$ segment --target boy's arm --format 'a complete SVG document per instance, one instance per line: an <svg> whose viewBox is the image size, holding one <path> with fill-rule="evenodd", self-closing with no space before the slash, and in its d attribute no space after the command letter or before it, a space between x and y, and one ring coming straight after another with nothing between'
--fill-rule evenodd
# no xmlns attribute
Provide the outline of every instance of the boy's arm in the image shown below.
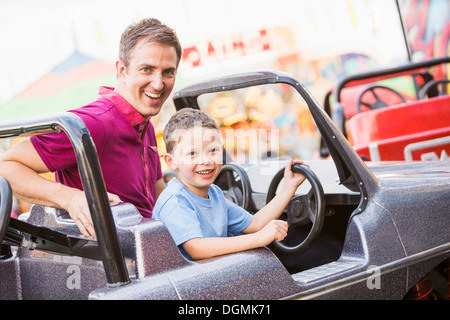
<svg viewBox="0 0 450 320"><path fill-rule="evenodd" d="M281 191L265 206L255 214L251 224L242 233L253 233L259 231L272 220L279 218L293 196L294 196L295 192L299 186L306 178L302 175L291 171L292 164L305 164L298 160L291 160L285 169L283 186Z"/></svg>
<svg viewBox="0 0 450 320"><path fill-rule="evenodd" d="M263 229L258 232L234 237L216 238L196 238L189 240L182 244L184 250L195 260L209 258L215 256L238 252L267 245L274 240L281 241L286 237L288 225L285 221L273 220L268 223Z"/></svg>

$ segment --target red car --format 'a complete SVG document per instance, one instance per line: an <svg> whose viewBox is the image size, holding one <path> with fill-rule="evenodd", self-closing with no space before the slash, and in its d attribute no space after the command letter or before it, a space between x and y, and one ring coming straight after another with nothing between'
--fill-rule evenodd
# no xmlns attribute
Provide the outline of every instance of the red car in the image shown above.
<svg viewBox="0 0 450 320"><path fill-rule="evenodd" d="M374 161L403 160L447 160L450 153L450 96L446 94L446 89L450 81L444 76L450 62L450 57L432 59L418 63L411 63L403 66L375 71L346 77L338 84L332 95L332 102L331 106L333 119L341 130L346 133L348 139L359 155L365 159Z"/></svg>

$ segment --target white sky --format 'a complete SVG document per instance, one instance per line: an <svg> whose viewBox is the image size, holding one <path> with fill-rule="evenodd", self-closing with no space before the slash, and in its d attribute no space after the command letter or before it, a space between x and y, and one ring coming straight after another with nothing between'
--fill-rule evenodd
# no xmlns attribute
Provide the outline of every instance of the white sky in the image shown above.
<svg viewBox="0 0 450 320"><path fill-rule="evenodd" d="M189 45L199 41L268 26L283 25L295 31L299 48L305 59L315 59L332 50L336 52L351 49L356 51L373 50L374 46L380 50L375 56L394 61L405 57L405 51L398 25L398 18L393 0L208 0L40 0L0 0L0 59L2 63L0 75L0 104L7 101L71 54L75 47L75 37L79 50L83 53L94 57L113 62L116 58L120 34L126 26L138 19L151 16L159 19L176 30L183 45ZM375 38L366 37L368 33L376 34Z"/></svg>

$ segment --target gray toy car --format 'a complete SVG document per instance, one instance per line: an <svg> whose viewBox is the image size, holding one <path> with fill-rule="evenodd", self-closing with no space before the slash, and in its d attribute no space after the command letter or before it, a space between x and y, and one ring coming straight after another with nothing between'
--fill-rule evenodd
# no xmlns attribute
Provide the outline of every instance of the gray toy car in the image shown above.
<svg viewBox="0 0 450 320"><path fill-rule="evenodd" d="M245 104L242 90L279 86L284 95L300 97L329 151L330 158L305 160L309 167L297 166L293 169L306 174L309 183L304 183L283 213L290 225L288 237L282 242L276 242L267 247L195 262L183 258L163 223L153 219L144 219L132 205L123 203L110 208L95 148L87 130L80 118L70 114L59 114L17 121L0 122L0 138L64 130L73 143L85 192L88 199L97 237L96 241L82 237L66 212L58 209L33 206L31 211L17 219L10 218L12 194L8 182L0 177L0 242L0 299L311 299L401 299L413 295L418 299L419 293L414 291L428 274L438 272L450 256L449 212L450 196L450 161L404 162L364 162L355 152L344 136L305 87L288 74L272 71L262 71L228 76L201 82L188 86L174 94L174 102L177 109L189 107L206 109L214 99L207 96L225 97L228 92L239 92L233 96L238 106ZM234 154L224 154L225 165L216 182L228 197L251 212L256 211L274 196L281 181L280 172L287 162L285 156L294 156L280 148L269 148L256 160L247 159L238 165ZM269 310L262 304L261 313Z"/></svg>

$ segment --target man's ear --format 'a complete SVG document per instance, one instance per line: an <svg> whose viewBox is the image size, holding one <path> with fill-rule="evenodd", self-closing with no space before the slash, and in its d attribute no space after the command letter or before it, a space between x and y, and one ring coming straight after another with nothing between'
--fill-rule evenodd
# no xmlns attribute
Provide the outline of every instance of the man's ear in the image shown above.
<svg viewBox="0 0 450 320"><path fill-rule="evenodd" d="M125 76L126 70L125 64L120 60L117 60L115 65L116 67L117 77L119 78L123 78Z"/></svg>
<svg viewBox="0 0 450 320"><path fill-rule="evenodd" d="M163 156L166 163L172 170L176 170L177 168L177 166L171 155L172 154L167 153L165 154L163 155L165 156Z"/></svg>

